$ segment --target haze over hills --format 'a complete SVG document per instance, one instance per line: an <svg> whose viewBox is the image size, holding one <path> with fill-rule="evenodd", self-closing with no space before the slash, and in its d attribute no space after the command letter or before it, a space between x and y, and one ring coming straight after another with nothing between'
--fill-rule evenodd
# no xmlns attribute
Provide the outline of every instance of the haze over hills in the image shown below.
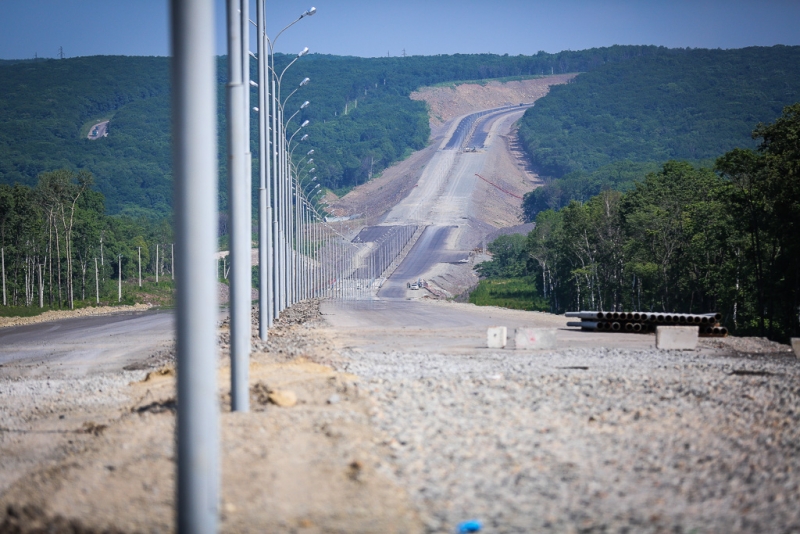
<svg viewBox="0 0 800 534"><path fill-rule="evenodd" d="M702 158L733 146L753 146L748 134L754 122L772 120L781 107L797 99L800 46L718 51L688 50L641 46L617 46L599 49L528 56L467 55L370 58L312 55L300 59L285 75L283 97L306 75L312 80L287 103L287 115L308 99L312 104L297 114L293 125L310 119L308 149L315 149L315 172L324 186L343 192L427 143L429 130L425 104L408 99L409 94L420 87L446 82L585 72L540 101L524 120L523 135L538 166L547 174L560 175L577 168L590 170L616 160L661 161L674 157ZM88 170L96 176L96 188L105 195L108 213L166 214L170 211L172 193L170 152L168 58L96 56L63 60L0 62L0 183L35 184L39 173L63 167ZM224 116L225 58L220 58L218 70L220 113L220 205L226 207ZM110 118L109 136L92 142L85 138L92 124ZM748 64L758 61L758 76L748 76ZM293 57L277 56L278 70ZM529 132L540 129L550 142ZM257 154L254 119L253 153ZM701 127L692 121L705 120Z"/></svg>

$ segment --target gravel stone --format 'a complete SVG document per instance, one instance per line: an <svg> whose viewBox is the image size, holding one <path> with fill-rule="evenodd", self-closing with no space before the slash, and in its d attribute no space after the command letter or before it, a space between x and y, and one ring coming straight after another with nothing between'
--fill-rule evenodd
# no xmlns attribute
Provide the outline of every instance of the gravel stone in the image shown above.
<svg viewBox="0 0 800 534"><path fill-rule="evenodd" d="M391 469L415 500L429 532L452 532L460 522L477 517L490 532L667 532L712 531L723 532L789 532L800 528L800 395L798 362L789 354L768 357L730 353L711 357L691 351L631 351L600 348L531 353L498 352L488 355L451 355L395 352L379 353L347 351L341 369L359 375L375 403L370 416L390 452Z"/></svg>

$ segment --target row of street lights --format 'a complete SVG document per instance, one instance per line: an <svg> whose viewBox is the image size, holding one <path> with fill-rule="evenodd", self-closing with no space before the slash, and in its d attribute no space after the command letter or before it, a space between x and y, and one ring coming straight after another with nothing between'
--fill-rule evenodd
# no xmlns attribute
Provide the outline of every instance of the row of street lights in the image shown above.
<svg viewBox="0 0 800 534"><path fill-rule="evenodd" d="M310 81L306 77L285 99L281 99L281 83L286 70L309 50L305 49L278 74L275 69L274 46L281 34L300 20L317 12L311 8L269 40L266 35L264 0L256 0L257 55L249 52L249 0L227 0L228 83L226 87L231 269L231 395L233 411L249 410L248 376L251 329L251 222L250 87L258 86L259 176L259 336L266 339L269 326L284 309L300 300L313 297L348 299L370 297L377 279L414 234L410 229L396 230L379 243L356 244L324 220L314 203L321 190L314 176L312 150L295 166L291 158L300 141L309 139L304 133L293 147L294 138L309 122L305 121L289 136L288 125L298 112L283 120L288 99ZM218 526L220 446L217 384L217 278L209 260L216 250L217 170L216 99L216 70L214 50L214 2L210 0L170 0L173 149L173 166L175 179L176 281L178 285L176 324L177 358L177 532L215 532ZM258 63L258 83L250 80L249 58L255 56Z"/></svg>

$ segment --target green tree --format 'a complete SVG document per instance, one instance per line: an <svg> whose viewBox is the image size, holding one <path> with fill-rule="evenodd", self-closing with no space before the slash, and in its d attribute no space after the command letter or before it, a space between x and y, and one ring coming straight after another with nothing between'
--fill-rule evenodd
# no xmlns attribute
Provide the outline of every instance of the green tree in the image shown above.
<svg viewBox="0 0 800 534"><path fill-rule="evenodd" d="M745 285L750 279L754 295L752 308L745 310L743 314L761 335L784 339L798 334L800 306L800 248L797 237L800 226L800 103L785 108L781 117L771 124L759 124L753 132L753 137L762 139L757 151L736 149L719 158L716 167L732 183L733 191L730 197L731 209L740 214L739 226L746 236L743 266Z"/></svg>

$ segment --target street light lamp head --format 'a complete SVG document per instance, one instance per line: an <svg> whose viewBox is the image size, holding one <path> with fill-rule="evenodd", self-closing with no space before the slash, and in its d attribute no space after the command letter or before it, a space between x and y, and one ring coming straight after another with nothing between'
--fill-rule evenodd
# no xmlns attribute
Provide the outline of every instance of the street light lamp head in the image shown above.
<svg viewBox="0 0 800 534"><path fill-rule="evenodd" d="M313 16L316 12L316 7L311 7L305 14L304 12L304 16Z"/></svg>
<svg viewBox="0 0 800 534"><path fill-rule="evenodd" d="M304 49L299 52L297 57L301 57L309 53L309 49L310 48L306 47Z"/></svg>
<svg viewBox="0 0 800 534"><path fill-rule="evenodd" d="M300 109L305 109L310 103L309 101L305 101L300 107Z"/></svg>
<svg viewBox="0 0 800 534"><path fill-rule="evenodd" d="M313 168L309 170L309 172L313 172L317 169Z"/></svg>
<svg viewBox="0 0 800 534"><path fill-rule="evenodd" d="M310 82L310 78L306 77L300 82L299 87L305 86L306 85Z"/></svg>
<svg viewBox="0 0 800 534"><path fill-rule="evenodd" d="M309 164L313 162L314 161L313 158L310 158L307 162L307 164Z"/></svg>
<svg viewBox="0 0 800 534"><path fill-rule="evenodd" d="M258 83L252 80L249 81L250 86L254 87L258 87Z"/></svg>
<svg viewBox="0 0 800 534"><path fill-rule="evenodd" d="M300 128L304 127L308 125L310 121L309 120L305 120L301 125Z"/></svg>
<svg viewBox="0 0 800 534"><path fill-rule="evenodd" d="M313 154L314 154L314 149L312 149L308 151L307 154L309 156Z"/></svg>
<svg viewBox="0 0 800 534"><path fill-rule="evenodd" d="M310 134L307 134L303 135L300 139L300 141L304 141L308 139L309 135Z"/></svg>

